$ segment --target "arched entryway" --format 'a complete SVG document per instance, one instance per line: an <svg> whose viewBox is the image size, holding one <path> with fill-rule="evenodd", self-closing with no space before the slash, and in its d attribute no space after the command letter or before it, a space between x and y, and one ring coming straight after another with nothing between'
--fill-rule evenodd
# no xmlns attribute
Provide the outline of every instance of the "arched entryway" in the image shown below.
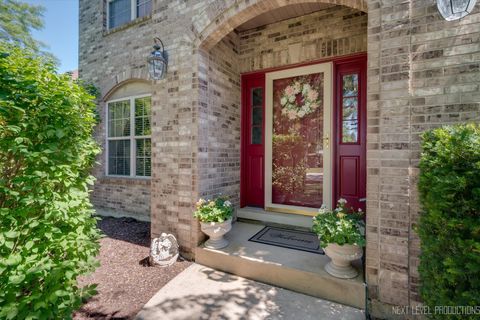
<svg viewBox="0 0 480 320"><path fill-rule="evenodd" d="M231 237L235 243L218 256L200 248L195 255L201 263L262 281L362 308L365 301L363 273L346 287L337 282L330 290L321 276L302 281L304 269L294 262L289 266L299 272L299 279L284 280L270 277L270 266L284 253L251 249L249 240L258 230L258 224L252 229L243 223L249 219L264 223L275 223L294 228L310 228L313 217L323 202L332 207L340 194L356 207L362 207L365 194L366 96L367 8L366 1L287 1L261 0L256 1L239 1L219 13L215 18L205 20L197 35L198 68L196 73L198 86L199 174L199 196L209 198L222 194L231 197L237 208L237 215L243 222L235 226ZM318 263L313 272L320 270L325 257L301 257L305 261ZM257 259L266 263L253 263ZM245 262L238 256L247 257ZM284 269L275 271L283 274ZM234 248L244 248L237 252Z"/></svg>
<svg viewBox="0 0 480 320"><path fill-rule="evenodd" d="M288 213L301 213L295 218L302 227L311 224L310 216L324 203L331 207L339 197L347 198L352 205L364 209L366 164L365 158L366 132L366 90L367 6L365 1L251 1L238 3L228 8L207 24L198 36L199 60L200 118L204 120L205 127L200 129L208 138L199 140L199 147L208 150L204 165L209 171L200 187L201 196L214 196L220 193L230 195L240 207L259 207L269 211ZM305 88L321 84L321 89L306 94L319 95L318 99L308 100L313 106L325 102L317 113L310 110L299 111L297 120L290 111L290 127L276 128L274 119L282 116L282 109L277 116L273 108L276 102L272 100L277 93L268 90L286 91L289 81ZM305 148L297 150L286 145L278 148L281 139L305 141ZM302 153L302 160L280 159L286 151ZM320 78L307 80L310 70L322 64ZM286 84L273 88L279 69ZM290 133L300 127L301 134L295 137ZM305 175L301 182L295 180L300 175ZM345 93L349 84L353 91ZM287 161L297 162L286 166ZM302 99L297 91L297 99Z"/></svg>
<svg viewBox="0 0 480 320"><path fill-rule="evenodd" d="M271 12L283 7L291 7L297 5L315 5L322 4L334 6L342 6L351 8L364 13L368 12L368 5L366 0L322 0L318 1L298 0L244 0L233 3L216 17L210 20L204 21L205 26L199 33L197 43L198 47L209 50L236 28L257 17L266 13Z"/></svg>

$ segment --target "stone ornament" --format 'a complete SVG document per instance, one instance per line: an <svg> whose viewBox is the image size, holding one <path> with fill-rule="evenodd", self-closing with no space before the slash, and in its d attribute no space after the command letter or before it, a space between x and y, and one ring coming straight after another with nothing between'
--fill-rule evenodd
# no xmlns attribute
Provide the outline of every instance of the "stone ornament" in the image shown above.
<svg viewBox="0 0 480 320"><path fill-rule="evenodd" d="M175 263L179 256L179 246L177 241L175 237L171 234L161 233L160 237L152 239L150 250L150 261L152 265L158 265L162 267L166 267L171 265Z"/></svg>

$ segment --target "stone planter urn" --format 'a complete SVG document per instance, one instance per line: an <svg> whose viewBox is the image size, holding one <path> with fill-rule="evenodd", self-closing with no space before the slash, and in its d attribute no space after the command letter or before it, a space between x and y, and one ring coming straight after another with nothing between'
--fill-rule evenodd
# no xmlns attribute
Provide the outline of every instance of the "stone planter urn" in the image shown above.
<svg viewBox="0 0 480 320"><path fill-rule="evenodd" d="M363 254L363 250L361 246L347 244L341 245L330 243L324 250L326 254L331 260L328 264L325 265L325 270L330 274L335 277L339 278L348 279L356 277L358 274L357 270L351 266L351 262L361 258Z"/></svg>
<svg viewBox="0 0 480 320"><path fill-rule="evenodd" d="M205 243L205 247L212 249L220 249L228 246L229 242L224 237L225 234L231 230L232 226L232 218L230 218L222 223L216 222L200 222L201 227L201 231L206 234L209 238Z"/></svg>

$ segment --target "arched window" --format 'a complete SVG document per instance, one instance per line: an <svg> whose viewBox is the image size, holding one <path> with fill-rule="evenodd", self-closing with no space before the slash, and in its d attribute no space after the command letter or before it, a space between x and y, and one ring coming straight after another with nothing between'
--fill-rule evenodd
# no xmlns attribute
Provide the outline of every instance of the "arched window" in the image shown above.
<svg viewBox="0 0 480 320"><path fill-rule="evenodd" d="M151 96L149 92L151 87L146 84L133 82L125 85L116 90L109 98L106 105L106 174L110 176L151 177Z"/></svg>

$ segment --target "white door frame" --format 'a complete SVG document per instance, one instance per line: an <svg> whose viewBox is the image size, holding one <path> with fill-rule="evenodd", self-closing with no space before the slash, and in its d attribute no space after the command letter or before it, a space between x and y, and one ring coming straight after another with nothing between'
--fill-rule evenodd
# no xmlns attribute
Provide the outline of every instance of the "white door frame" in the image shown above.
<svg viewBox="0 0 480 320"><path fill-rule="evenodd" d="M324 77L323 103L324 111L323 135L324 139L323 144L323 204L331 209L332 193L332 158L333 154L331 151L332 123L332 112L333 108L332 101L332 73L333 63L324 63L294 68L274 72L266 73L265 112L265 210L314 216L318 212L318 208L313 208L289 205L277 204L272 203L272 145L273 123L273 80L280 79L319 73L323 73Z"/></svg>

